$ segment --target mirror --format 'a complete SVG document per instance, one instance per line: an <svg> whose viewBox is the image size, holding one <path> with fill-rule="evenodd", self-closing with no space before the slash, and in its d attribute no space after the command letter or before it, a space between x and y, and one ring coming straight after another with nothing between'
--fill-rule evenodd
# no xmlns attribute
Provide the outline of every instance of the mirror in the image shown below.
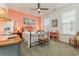
<svg viewBox="0 0 79 59"><path fill-rule="evenodd" d="M11 33L13 33L13 20L9 21L6 22L4 21L3 20L2 27L4 34Z"/></svg>

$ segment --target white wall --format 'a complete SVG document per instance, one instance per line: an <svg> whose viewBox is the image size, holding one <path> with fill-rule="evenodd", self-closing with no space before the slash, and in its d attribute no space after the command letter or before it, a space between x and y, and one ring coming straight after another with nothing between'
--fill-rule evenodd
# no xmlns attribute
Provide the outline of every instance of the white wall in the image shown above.
<svg viewBox="0 0 79 59"><path fill-rule="evenodd" d="M47 28L50 28L50 31L52 31L52 20L54 19L58 19L58 26L60 37L59 35L59 40L64 42L69 43L69 38L73 35L70 35L62 34L62 22L61 24L62 17L62 13L73 9L76 10L76 21L75 30L76 32L79 31L79 22L78 24L79 20L79 4L70 4L67 6L65 6L53 12L52 10L52 13L48 15L45 17L43 18L49 17L50 19L50 26Z"/></svg>
<svg viewBox="0 0 79 59"><path fill-rule="evenodd" d="M0 7L5 8L7 8L7 6L8 8L7 3L0 3Z"/></svg>

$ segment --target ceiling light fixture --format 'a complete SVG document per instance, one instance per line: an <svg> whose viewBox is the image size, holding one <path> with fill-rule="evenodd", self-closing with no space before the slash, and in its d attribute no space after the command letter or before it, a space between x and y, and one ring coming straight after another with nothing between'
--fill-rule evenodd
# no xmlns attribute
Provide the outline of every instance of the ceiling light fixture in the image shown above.
<svg viewBox="0 0 79 59"><path fill-rule="evenodd" d="M39 8L38 11L41 11Z"/></svg>
<svg viewBox="0 0 79 59"><path fill-rule="evenodd" d="M43 10L48 10L48 8L41 8L41 7L40 3L37 3L37 8L30 9L33 10L37 10L40 15L40 11Z"/></svg>

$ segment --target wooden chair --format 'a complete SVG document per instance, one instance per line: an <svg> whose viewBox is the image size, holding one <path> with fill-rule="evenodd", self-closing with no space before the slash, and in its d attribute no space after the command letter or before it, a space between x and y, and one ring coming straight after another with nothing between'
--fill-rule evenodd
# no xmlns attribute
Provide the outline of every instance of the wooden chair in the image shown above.
<svg viewBox="0 0 79 59"><path fill-rule="evenodd" d="M76 32L78 33L71 38L69 38L69 44L75 47L78 47L79 45L79 32Z"/></svg>

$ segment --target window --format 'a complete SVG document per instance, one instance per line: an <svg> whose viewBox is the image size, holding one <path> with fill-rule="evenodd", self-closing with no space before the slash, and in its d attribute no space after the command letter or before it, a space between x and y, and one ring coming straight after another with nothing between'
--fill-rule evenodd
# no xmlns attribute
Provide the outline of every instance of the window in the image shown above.
<svg viewBox="0 0 79 59"><path fill-rule="evenodd" d="M49 25L49 18L45 19L44 20L44 25Z"/></svg>
<svg viewBox="0 0 79 59"><path fill-rule="evenodd" d="M75 26L75 10L71 10L71 11L66 12L62 14L62 24L63 30L63 34L74 34L75 32L75 28L74 30Z"/></svg>
<svg viewBox="0 0 79 59"><path fill-rule="evenodd" d="M50 22L49 20L51 19L47 18L45 19L44 20L44 29L45 31L49 31L50 29L49 30L50 26L49 28Z"/></svg>

